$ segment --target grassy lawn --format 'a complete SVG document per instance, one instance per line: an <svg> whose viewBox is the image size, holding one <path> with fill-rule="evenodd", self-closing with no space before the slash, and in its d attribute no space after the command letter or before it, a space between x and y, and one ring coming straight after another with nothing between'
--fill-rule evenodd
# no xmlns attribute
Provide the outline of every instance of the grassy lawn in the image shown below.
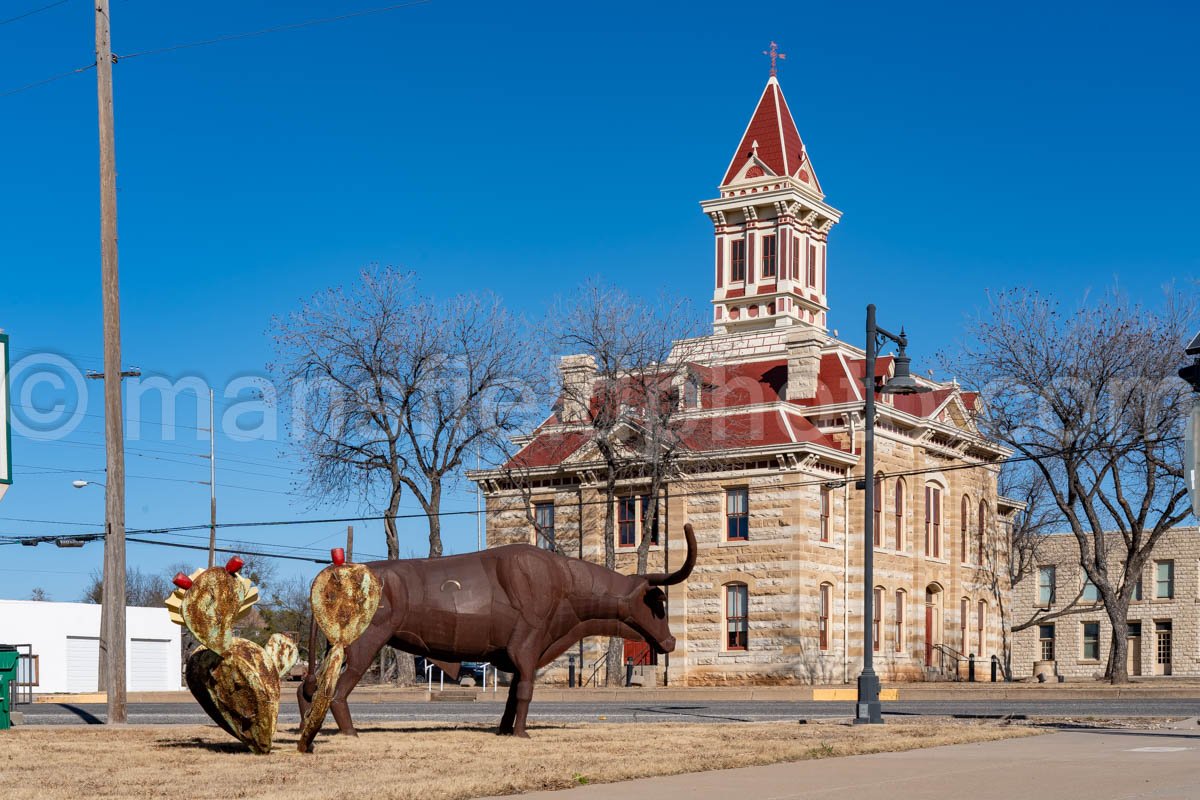
<svg viewBox="0 0 1200 800"><path fill-rule="evenodd" d="M490 727L454 725L367 725L358 739L319 735L312 756L297 753L294 728L277 732L274 753L256 757L214 726L20 727L0 734L0 780L6 800L165 797L179 800L318 797L324 800L378 798L445 800L568 787L642 777L1001 739L1035 734L1030 729L996 724L928 720L867 727L828 723L664 724L532 726L530 741L495 736Z"/></svg>

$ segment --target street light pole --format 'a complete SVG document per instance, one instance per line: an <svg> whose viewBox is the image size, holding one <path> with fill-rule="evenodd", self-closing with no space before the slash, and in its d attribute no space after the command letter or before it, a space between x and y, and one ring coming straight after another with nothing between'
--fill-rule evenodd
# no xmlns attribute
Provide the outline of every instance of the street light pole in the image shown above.
<svg viewBox="0 0 1200 800"><path fill-rule="evenodd" d="M876 412L876 393L909 394L929 391L930 387L918 384L911 376L909 369L910 360L906 353L907 337L903 330L897 335L879 327L876 322L876 307L871 303L867 306L866 327L866 352L864 382L865 412L864 439L864 472L862 482L864 493L863 632L863 668L858 679L855 724L882 724L882 717L879 695L880 685L873 666L874 581L873 577L875 468L874 463L874 436ZM889 340L896 343L899 349L895 361L894 376L884 385L877 388L875 384L876 365L879 347Z"/></svg>

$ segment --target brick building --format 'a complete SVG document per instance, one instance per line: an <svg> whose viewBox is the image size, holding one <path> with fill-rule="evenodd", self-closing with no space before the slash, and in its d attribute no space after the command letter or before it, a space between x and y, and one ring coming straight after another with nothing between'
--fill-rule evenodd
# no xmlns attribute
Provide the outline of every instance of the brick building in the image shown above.
<svg viewBox="0 0 1200 800"><path fill-rule="evenodd" d="M1085 584L1086 576L1079 564L1079 544L1072 534L1049 536L1038 548L1036 567L1013 588L1013 619L1016 624L1032 619L1036 613L1060 611L1084 591L1076 606L1083 611L1062 616L1013 634L1013 677L1033 676L1037 662L1053 662L1044 668L1048 675L1058 674L1070 678L1090 678L1104 675L1111 645L1112 628L1095 587ZM1163 534L1142 574L1129 608L1129 643L1127 665L1130 676L1200 676L1200 532L1195 528L1175 528ZM1118 569L1122 561L1114 556L1110 569Z"/></svg>
<svg viewBox="0 0 1200 800"><path fill-rule="evenodd" d="M701 547L697 567L687 582L669 589L669 614L678 649L654 663L658 683L697 685L852 681L861 667L863 501L854 479L861 477L865 358L863 350L829 335L827 328L827 243L841 213L828 204L776 77L770 77L714 198L700 204L714 224L713 335L679 342L666 363L651 368L669 376L657 401L673 404L683 446L696 458L653 499L643 476L621 476L614 502L618 569L632 573L641 522L648 513L656 520L649 570L667 570L683 558L682 525L693 523ZM997 463L1007 452L980 435L973 418L980 399L956 385L917 378L932 391L911 396L878 395L875 590L877 613L872 623L876 668L884 679L919 679L956 668L958 653L995 653L1000 644L999 615L993 612L996 586L990 567L1006 558L1005 520L1014 508L996 493ZM566 356L561 364L564 392L552 416L522 441L523 447L507 467L471 473L485 493L489 547L524 541L604 563L605 471L587 415L624 378L599 374L592 356ZM636 450L640 427L636 402L612 434ZM581 647L585 678L591 674L604 642L595 639ZM872 383L878 386L893 374L894 360L881 357ZM545 680L562 680L566 656L544 674Z"/></svg>

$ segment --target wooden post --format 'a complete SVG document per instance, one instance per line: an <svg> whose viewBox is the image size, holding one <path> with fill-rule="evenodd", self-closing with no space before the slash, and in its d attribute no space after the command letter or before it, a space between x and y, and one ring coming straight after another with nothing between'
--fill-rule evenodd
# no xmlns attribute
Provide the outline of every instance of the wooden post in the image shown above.
<svg viewBox="0 0 1200 800"><path fill-rule="evenodd" d="M353 526L347 526L347 532L346 545L345 549L347 562L351 562L353 555L353 546L354 530Z"/></svg>
<svg viewBox="0 0 1200 800"><path fill-rule="evenodd" d="M116 200L116 182L111 49L108 0L95 0L95 36L99 130L104 366L106 468L106 532L104 554L105 571L103 592L104 622L100 644L107 657L107 724L126 723L126 609L124 459Z"/></svg>

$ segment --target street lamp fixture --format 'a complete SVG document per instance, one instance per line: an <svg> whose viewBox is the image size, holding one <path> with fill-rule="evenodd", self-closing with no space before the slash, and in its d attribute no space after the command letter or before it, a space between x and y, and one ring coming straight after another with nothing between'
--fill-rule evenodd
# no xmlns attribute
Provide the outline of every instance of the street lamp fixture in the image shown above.
<svg viewBox="0 0 1200 800"><path fill-rule="evenodd" d="M898 336L876 325L876 307L872 304L867 306L866 333L866 355L864 381L865 407L864 448L864 561L863 584L863 669L858 679L856 711L854 722L858 724L881 724L880 686L873 667L873 652L872 629L874 594L873 564L874 544L874 434L876 410L875 393L901 395L929 392L931 387L918 383L912 376L910 370L911 359L906 352L908 340L903 328ZM893 377L880 387L875 386L875 375L878 352L889 341L895 343L898 349Z"/></svg>
<svg viewBox="0 0 1200 800"><path fill-rule="evenodd" d="M77 489L82 489L88 486L96 486L105 487L105 484L100 482L77 479L72 482L72 486Z"/></svg>

